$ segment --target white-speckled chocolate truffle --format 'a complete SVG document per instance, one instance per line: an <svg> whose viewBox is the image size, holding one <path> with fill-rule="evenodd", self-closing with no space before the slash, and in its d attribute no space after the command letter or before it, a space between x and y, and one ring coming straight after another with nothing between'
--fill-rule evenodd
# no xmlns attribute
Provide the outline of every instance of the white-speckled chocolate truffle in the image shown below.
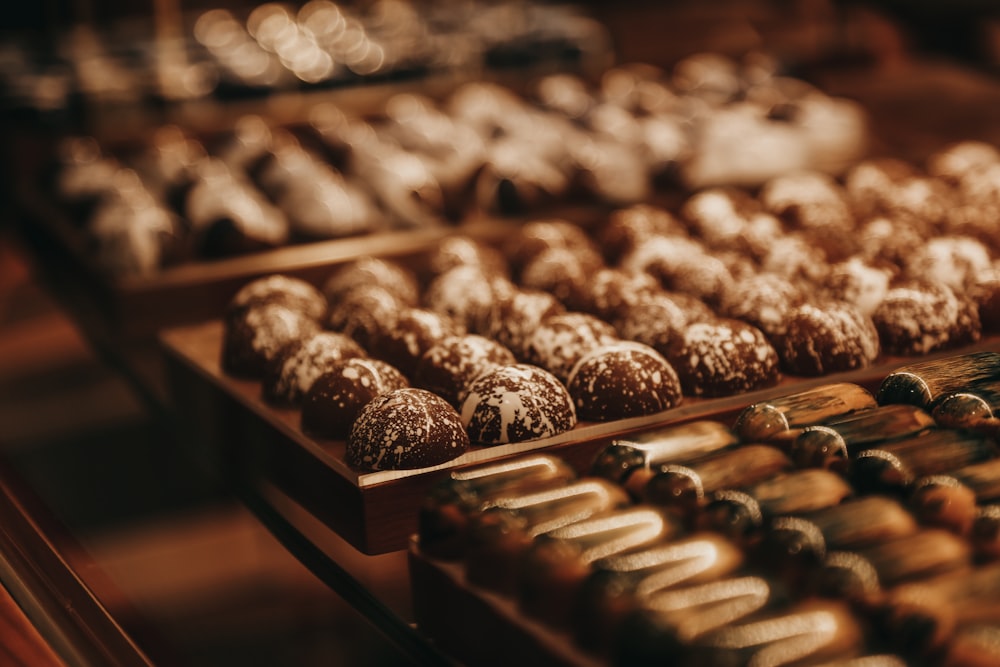
<svg viewBox="0 0 1000 667"><path fill-rule="evenodd" d="M778 353L784 371L793 375L816 376L868 367L876 360L880 352L878 333L871 318L851 304L839 300L817 304L801 304L788 312L785 330L771 339Z"/></svg>
<svg viewBox="0 0 1000 667"><path fill-rule="evenodd" d="M966 295L957 295L943 284L926 281L903 281L892 286L881 303L872 315L884 352L903 356L925 354L938 350L948 349L978 341L981 336L981 325L976 304Z"/></svg>
<svg viewBox="0 0 1000 667"><path fill-rule="evenodd" d="M338 362L348 358L366 356L365 352L353 338L341 333L326 331L320 331L310 336L294 342L285 347L268 365L262 379L262 392L264 399L272 403L288 405L297 405L318 376Z"/></svg>
<svg viewBox="0 0 1000 667"><path fill-rule="evenodd" d="M362 410L354 422L347 440L345 460L350 466L367 471L420 468L442 464L455 458L467 451L470 441L456 410L442 398L426 390L415 388L401 388L376 396Z"/></svg>
<svg viewBox="0 0 1000 667"><path fill-rule="evenodd" d="M410 383L396 368L380 360L368 358L355 357L336 363L316 378L302 400L301 411L301 423L304 431L319 438L346 439L355 420L363 408L375 397L392 390L408 387Z"/></svg>
<svg viewBox="0 0 1000 667"><path fill-rule="evenodd" d="M492 445L530 440L553 436L571 429L576 425L576 416L572 400L565 386L552 374L539 367L525 364L498 367L480 376L471 383L461 409L461 418L473 443Z"/></svg>
<svg viewBox="0 0 1000 667"><path fill-rule="evenodd" d="M786 278L772 273L760 273L732 285L720 304L719 314L725 317L741 320L760 329L768 336L779 334L785 329L789 312L804 301L804 295L802 290Z"/></svg>
<svg viewBox="0 0 1000 667"><path fill-rule="evenodd" d="M728 396L775 385L780 379L778 354L760 329L736 320L720 319L714 321L694 323L686 328L683 338L664 355L677 372L685 395L712 397Z"/></svg>
<svg viewBox="0 0 1000 667"><path fill-rule="evenodd" d="M460 405L470 382L483 373L497 366L515 364L517 359L508 349L495 341L475 334L467 334L445 338L425 352L417 364L413 379L415 385L433 392L443 397L457 409Z"/></svg>
<svg viewBox="0 0 1000 667"><path fill-rule="evenodd" d="M584 292L579 295L576 303L570 307L594 314L604 320L611 321L625 308L642 300L649 295L661 292L663 288L653 276L643 272L627 271L617 268L603 268L593 274Z"/></svg>
<svg viewBox="0 0 1000 667"><path fill-rule="evenodd" d="M673 368L662 355L651 347L640 343L620 341L593 350L578 361L569 374L567 386L574 403L578 418L583 420L606 421L656 413L674 407L680 403L682 398L679 378Z"/></svg>
<svg viewBox="0 0 1000 667"><path fill-rule="evenodd" d="M694 319L684 305L678 303L666 291L647 297L641 301L619 310L619 316L611 322L621 339L637 341L660 351L668 349L669 345L683 337L683 332L690 321Z"/></svg>
<svg viewBox="0 0 1000 667"><path fill-rule="evenodd" d="M427 309L419 308L408 308L399 313L392 326L381 331L372 344L369 350L372 355L393 365L409 378L412 378L418 362L426 351L446 338L464 334L464 328L449 317Z"/></svg>
<svg viewBox="0 0 1000 667"><path fill-rule="evenodd" d="M332 304L326 322L326 328L352 336L364 349L369 349L382 331L393 326L399 313L408 308L399 298L384 288L377 285L362 285L343 295L336 304Z"/></svg>
<svg viewBox="0 0 1000 667"><path fill-rule="evenodd" d="M505 276L487 273L483 266L476 265L463 265L450 268L431 280L424 291L423 302L425 307L449 317L461 324L468 330L477 333L481 332L492 309L496 303L511 296L518 288Z"/></svg>
<svg viewBox="0 0 1000 667"><path fill-rule="evenodd" d="M266 303L246 310L225 320L221 357L222 369L228 373L244 377L259 378L263 375L267 366L287 345L311 335L320 329L316 320L300 311L275 303Z"/></svg>
<svg viewBox="0 0 1000 667"><path fill-rule="evenodd" d="M321 292L311 284L301 279L280 274L275 274L253 280L242 287L229 301L226 313L227 318L231 318L251 308L268 303L276 303L290 309L299 311L314 320L319 321L324 317L327 309L327 301Z"/></svg>
<svg viewBox="0 0 1000 667"><path fill-rule="evenodd" d="M526 359L526 346L531 336L543 320L551 316L565 312L565 307L551 294L537 290L519 289L509 296L495 303L491 310L482 333L488 337L493 338L512 351L518 359Z"/></svg>
<svg viewBox="0 0 1000 667"><path fill-rule="evenodd" d="M382 287L394 295L403 303L410 306L418 305L419 289L416 276L411 270L392 260L366 256L354 260L335 269L322 286L322 291L331 305L336 305L343 296L361 286L376 285Z"/></svg>
<svg viewBox="0 0 1000 667"><path fill-rule="evenodd" d="M857 256L831 266L830 273L824 285L826 292L831 298L852 303L862 314L870 316L881 302L888 290L890 282L898 271L897 267L886 265L874 265Z"/></svg>
<svg viewBox="0 0 1000 667"><path fill-rule="evenodd" d="M526 362L544 368L555 375L559 380L565 382L571 369L580 358L595 348L619 340L614 328L606 322L586 313L576 312L567 312L545 318L538 326L528 340L526 347Z"/></svg>

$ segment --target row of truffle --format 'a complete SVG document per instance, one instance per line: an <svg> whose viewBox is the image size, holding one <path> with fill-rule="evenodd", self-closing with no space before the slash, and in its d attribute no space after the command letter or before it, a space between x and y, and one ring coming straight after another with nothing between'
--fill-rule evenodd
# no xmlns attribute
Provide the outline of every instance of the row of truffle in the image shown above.
<svg viewBox="0 0 1000 667"><path fill-rule="evenodd" d="M681 61L670 73L644 65L616 67L592 82L570 74L548 75L522 93L498 84L478 81L464 84L440 100L412 92L393 95L379 112L366 117L327 103L313 106L301 122L278 125L254 114L238 119L231 130L208 136L174 126L160 127L145 146L105 147L92 138L74 136L63 143L55 168L53 191L88 231L103 267L115 275L149 275L177 263L243 254L300 242L353 236L392 229L448 224L482 212L493 215L531 215L562 205L622 206L650 200L663 186L676 187L686 164L730 164L745 137L783 136L779 143L806 144L856 112L803 83L792 86L773 60L756 56L740 63L712 54L700 54ZM753 174L708 174L705 166L682 187L694 188L721 183L756 184L788 170L818 167L819 160L798 150L798 159L769 165L758 160ZM730 137L718 147L700 145L715 125L741 129L715 131ZM836 144L856 158L859 139L842 137ZM777 119L769 110L778 105L800 108L795 121L787 112ZM725 146L726 160L706 155ZM783 148L770 154L793 155Z"/></svg>

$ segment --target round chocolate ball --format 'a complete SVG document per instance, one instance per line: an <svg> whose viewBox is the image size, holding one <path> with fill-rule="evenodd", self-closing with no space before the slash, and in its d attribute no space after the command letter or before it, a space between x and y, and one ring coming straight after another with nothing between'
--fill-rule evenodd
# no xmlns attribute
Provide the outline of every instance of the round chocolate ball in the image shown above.
<svg viewBox="0 0 1000 667"><path fill-rule="evenodd" d="M311 284L301 279L280 274L275 274L253 280L242 287L229 301L226 311L226 319L232 319L249 309L262 305L272 303L284 306L288 309L298 311L314 320L321 321L327 310L327 300L321 292Z"/></svg>
<svg viewBox="0 0 1000 667"><path fill-rule="evenodd" d="M377 396L387 392L409 386L407 379L395 368L381 360L357 357L337 362L316 378L302 399L301 423L304 431L318 437L337 439L346 439L355 420L365 405Z"/></svg>
<svg viewBox="0 0 1000 667"><path fill-rule="evenodd" d="M230 374L250 378L260 378L265 372L267 367L287 345L316 333L320 327L315 319L302 312L277 303L266 303L242 311L225 320L221 356L221 364L224 371Z"/></svg>
<svg viewBox="0 0 1000 667"><path fill-rule="evenodd" d="M468 450L470 443L469 437L457 412L447 401L433 393L422 389L409 387L393 390L375 397L361 411L354 422L347 440L345 460L351 466L364 471L371 471L420 468L442 464L459 456Z"/></svg>
<svg viewBox="0 0 1000 667"><path fill-rule="evenodd" d="M572 370L567 381L567 388L574 402L578 418L595 421L606 421L656 413L677 406L682 398L679 378L673 368L660 353L651 347L640 343L622 341L594 349L579 360Z"/></svg>
<svg viewBox="0 0 1000 667"><path fill-rule="evenodd" d="M576 425L576 415L572 400L565 386L552 374L539 367L527 364L516 364L495 368L480 376L470 384L461 409L461 417L472 442L487 445L494 445L531 440L552 436L569 430Z"/></svg>
<svg viewBox="0 0 1000 667"><path fill-rule="evenodd" d="M685 395L692 396L717 397L728 396L775 385L780 380L779 359L775 349L760 330L737 320L721 319L689 325L681 339L664 355L677 372Z"/></svg>
<svg viewBox="0 0 1000 667"><path fill-rule="evenodd" d="M869 367L880 354L879 335L871 318L849 303L832 301L820 304L802 304L789 312L785 329L781 334L771 338L778 353L784 371L794 375L815 376Z"/></svg>
<svg viewBox="0 0 1000 667"><path fill-rule="evenodd" d="M475 334L447 337L426 351L417 364L414 374L414 384L442 396L457 409L464 398L466 389L470 382L483 373L497 366L515 364L516 360L513 354L505 347L493 340Z"/></svg>
<svg viewBox="0 0 1000 667"><path fill-rule="evenodd" d="M297 405L318 376L338 362L348 358L366 356L364 350L351 338L344 334L326 331L321 331L292 343L285 347L266 368L262 380L262 392L264 399L272 403L286 405Z"/></svg>

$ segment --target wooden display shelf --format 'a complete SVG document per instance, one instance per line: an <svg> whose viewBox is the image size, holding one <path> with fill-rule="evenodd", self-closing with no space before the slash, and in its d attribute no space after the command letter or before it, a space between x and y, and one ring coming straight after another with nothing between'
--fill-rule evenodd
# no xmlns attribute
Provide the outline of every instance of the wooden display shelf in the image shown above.
<svg viewBox="0 0 1000 667"><path fill-rule="evenodd" d="M224 324L217 320L164 331L160 338L170 372L175 403L189 433L184 442L220 475L237 475L241 482L266 481L275 485L360 551L371 554L405 549L417 526L417 509L431 486L449 470L500 460L540 449L559 456L580 471L586 471L599 451L618 438L662 426L698 419L717 419L730 425L742 409L752 403L831 382L855 382L874 392L888 373L915 358L886 358L868 369L811 378L787 376L775 387L718 399L686 398L679 406L656 414L602 423L580 422L574 429L553 437L490 447L475 447L445 464L419 469L362 473L345 464L345 442L312 438L301 430L299 409L274 407L263 399L260 382L232 377L220 368ZM974 346L923 357L948 356L975 349L1000 349L996 338Z"/></svg>
<svg viewBox="0 0 1000 667"><path fill-rule="evenodd" d="M408 561L415 619L419 631L442 651L462 664L486 667L517 665L524 667L606 667L607 662L576 648L567 632L558 632L521 614L514 600L468 583L461 564L434 559L421 552L415 537L409 544ZM471 628L489 628L489 641L482 641L481 633L473 632Z"/></svg>

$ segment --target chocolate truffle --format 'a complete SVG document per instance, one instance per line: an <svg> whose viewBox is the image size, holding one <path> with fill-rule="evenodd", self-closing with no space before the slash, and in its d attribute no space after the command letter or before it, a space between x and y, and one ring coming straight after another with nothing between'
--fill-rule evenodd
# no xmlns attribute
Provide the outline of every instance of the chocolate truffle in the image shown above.
<svg viewBox="0 0 1000 667"><path fill-rule="evenodd" d="M515 364L516 360L513 354L505 347L495 341L475 334L447 337L427 350L420 359L414 372L414 384L442 396L457 409L464 398L466 389L470 382L480 375L496 366Z"/></svg>
<svg viewBox="0 0 1000 667"><path fill-rule="evenodd" d="M773 336L784 331L789 313L797 306L803 302L804 295L802 290L786 278L772 273L760 273L733 284L725 295L719 308L719 314L726 317L743 321L760 329L768 336Z"/></svg>
<svg viewBox="0 0 1000 667"><path fill-rule="evenodd" d="M595 315L609 322L619 315L621 310L644 299L646 296L664 291L658 281L648 273L624 270L617 268L603 268L594 273L584 291L579 295L576 303L572 307Z"/></svg>
<svg viewBox="0 0 1000 667"><path fill-rule="evenodd" d="M549 248L536 255L525 264L520 273L519 281L522 288L549 292L563 304L573 304L585 289L593 273L603 266L603 262L595 261L600 259L592 256L583 257L573 250L566 248Z"/></svg>
<svg viewBox="0 0 1000 667"><path fill-rule="evenodd" d="M619 316L611 322L621 339L636 341L660 350L667 350L672 343L681 338L688 323L693 319L690 312L683 305L679 304L665 291L646 298L639 302L621 310Z"/></svg>
<svg viewBox="0 0 1000 667"><path fill-rule="evenodd" d="M677 374L664 357L651 347L639 343L621 341L594 349L580 359L570 372L566 385L574 403L578 418L596 421L606 421L656 413L677 406L681 400L681 386Z"/></svg>
<svg viewBox="0 0 1000 667"><path fill-rule="evenodd" d="M956 294L942 284L926 281L901 281L892 286L881 303L872 315L884 352L904 356L925 354L938 350L948 349L978 341L981 335L981 325L976 304L967 296Z"/></svg>
<svg viewBox="0 0 1000 667"><path fill-rule="evenodd" d="M731 318L691 324L686 328L683 338L672 346L664 355L677 372L685 395L711 397L729 396L775 385L780 380L779 359L775 349L760 330L747 324Z"/></svg>
<svg viewBox="0 0 1000 667"><path fill-rule="evenodd" d="M852 305L845 302L831 301L819 304L803 304L792 309L788 314L784 332L771 338L779 356L784 371L793 375L816 376L868 367L875 361L880 352L879 337L871 318Z"/></svg>
<svg viewBox="0 0 1000 667"><path fill-rule="evenodd" d="M572 400L565 386L552 374L539 367L525 364L498 367L480 376L470 384L460 412L462 420L472 442L487 445L495 445L549 437L572 429L576 423L576 416Z"/></svg>
<svg viewBox="0 0 1000 667"><path fill-rule="evenodd" d="M443 240L431 251L427 254L424 263L427 276L431 279L454 268L471 266L478 267L486 274L509 277L509 267L506 259L501 251L496 248L464 235L453 235Z"/></svg>
<svg viewBox="0 0 1000 667"><path fill-rule="evenodd" d="M420 468L442 464L455 458L467 451L470 441L456 410L442 398L426 390L415 388L401 388L376 396L363 408L354 422L347 440L345 460L350 466L367 471Z"/></svg>
<svg viewBox="0 0 1000 667"><path fill-rule="evenodd" d="M268 365L262 379L262 392L264 399L274 404L297 405L318 376L337 363L348 358L366 356L364 350L350 337L341 333L322 331L287 345Z"/></svg>
<svg viewBox="0 0 1000 667"><path fill-rule="evenodd" d="M359 258L339 267L327 278L322 287L322 291L331 305L335 305L348 293L362 286L378 285L394 295L404 304L414 306L418 304L419 296L418 282L414 273L394 260L367 256Z"/></svg>
<svg viewBox="0 0 1000 667"><path fill-rule="evenodd" d="M559 380L565 382L571 369L580 358L595 348L619 340L613 326L589 314L577 312L568 312L544 318L527 341L525 362L544 368L554 374Z"/></svg>
<svg viewBox="0 0 1000 667"><path fill-rule="evenodd" d="M582 257L596 257L600 264L601 255L595 243L581 227L569 221L556 219L531 221L522 225L519 231L505 244L505 252L516 274L534 257L543 251L552 248L562 248L577 252Z"/></svg>
<svg viewBox="0 0 1000 667"><path fill-rule="evenodd" d="M372 399L384 393L409 386L407 379L396 368L378 359L355 357L335 363L316 378L302 399L301 412L302 427L304 431L318 437L337 439L346 439L357 416Z"/></svg>
<svg viewBox="0 0 1000 667"><path fill-rule="evenodd" d="M327 328L352 336L364 349L369 349L382 331L394 326L399 313L408 307L399 298L384 288L374 285L360 285L345 294L335 303L331 304L326 323Z"/></svg>
<svg viewBox="0 0 1000 667"><path fill-rule="evenodd" d="M430 310L419 308L409 308L400 312L393 325L381 331L371 346L370 353L396 367L408 378L412 378L418 362L426 351L446 338L463 334L465 330L450 318Z"/></svg>
<svg viewBox="0 0 1000 667"><path fill-rule="evenodd" d="M233 318L251 308L268 303L275 303L300 312L313 320L320 321L327 312L327 300L319 290L306 281L293 277L280 274L275 274L253 280L242 287L229 301L226 312L226 318Z"/></svg>
<svg viewBox="0 0 1000 667"><path fill-rule="evenodd" d="M224 327L221 361L223 370L233 375L259 379L264 373L269 363L288 345L316 333L320 328L316 320L300 311L275 303L266 303L259 306L246 309L226 320Z"/></svg>
<svg viewBox="0 0 1000 667"><path fill-rule="evenodd" d="M542 321L548 317L565 312L565 307L549 293L536 290L519 289L509 296L494 304L482 334L498 341L512 351L518 359L525 360L527 353L527 343Z"/></svg>
<svg viewBox="0 0 1000 667"><path fill-rule="evenodd" d="M831 298L853 304L862 314L870 316L881 302L889 288L890 282L899 269L888 265L874 265L856 256L832 266L824 286L826 294Z"/></svg>
<svg viewBox="0 0 1000 667"><path fill-rule="evenodd" d="M623 256L630 252L650 238L658 236L686 235L687 230L672 214L662 208L646 204L638 204L613 211L604 225L599 229L597 238L606 259L610 264L617 264Z"/></svg>
<svg viewBox="0 0 1000 667"><path fill-rule="evenodd" d="M518 288L505 276L488 273L485 267L478 265L460 265L447 270L431 280L424 292L423 301L424 305L431 310L448 316L472 332L482 332L491 310L497 302L510 297Z"/></svg>

